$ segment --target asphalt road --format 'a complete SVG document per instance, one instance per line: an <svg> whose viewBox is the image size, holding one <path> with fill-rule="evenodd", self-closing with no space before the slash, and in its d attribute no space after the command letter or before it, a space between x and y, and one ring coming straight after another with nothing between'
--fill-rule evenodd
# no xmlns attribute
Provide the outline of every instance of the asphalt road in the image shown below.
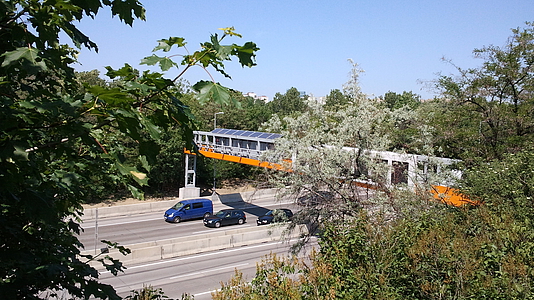
<svg viewBox="0 0 534 300"><path fill-rule="evenodd" d="M112 285L122 297L129 295L131 290L139 290L145 285L151 285L156 288L162 288L166 295L172 299L180 299L183 292L194 296L196 300L211 299L211 292L220 288L222 282L227 282L237 269L244 273L244 278L249 281L254 277L256 270L256 263L270 253L276 253L280 255L289 255L290 244L286 242L272 242L226 249L146 263L128 265L124 273L114 276L108 272L102 272L100 277L102 282ZM225 231L237 227L256 226L256 218L269 210L277 208L289 208L296 212L299 208L291 203L278 202L272 197L266 197L249 203L241 201L224 204L214 202L214 212L227 208L238 208L244 210L247 216L247 222L242 225L236 225L217 228L208 228L203 225L202 220L185 221L177 224L165 222L163 218L164 211L109 218L87 221L82 224L84 231L79 238L87 250L101 249L104 245L97 241L104 239L126 246L133 244L174 238L181 236L190 236L207 232ZM98 236L95 232L96 227Z"/></svg>
<svg viewBox="0 0 534 300"><path fill-rule="evenodd" d="M211 299L211 293L221 287L221 282L227 282L233 275L236 269L243 273L245 280L250 281L255 276L257 262L270 253L275 253L279 255L289 255L289 243L273 242L222 250L164 260L148 263L128 266L127 270L115 277L108 272L101 273L101 281L113 286L122 297L129 295L131 290L138 290L145 286L150 285L155 288L162 288L165 295L172 299L179 299L184 292L193 295L195 300ZM312 240L306 248L306 252L302 252L299 256L306 255L317 243Z"/></svg>
<svg viewBox="0 0 534 300"><path fill-rule="evenodd" d="M79 237L80 241L84 244L86 250L92 251L104 247L100 240L106 240L119 243L120 245L127 246L133 244L174 238L184 236L199 234L216 230L225 230L231 227L225 227L217 229L208 228L203 225L202 220L194 220L184 221L180 223L171 223L165 222L163 218L164 210L163 211L109 218L103 218L96 220L87 221L81 225L84 230ZM228 208L238 208L245 211L247 218L247 222L241 226L256 226L256 221L257 217L274 208L289 208L293 210L299 209L294 204L281 202L276 202L273 197L256 200L252 203L242 202L229 203L229 204L214 203L214 213L221 209Z"/></svg>

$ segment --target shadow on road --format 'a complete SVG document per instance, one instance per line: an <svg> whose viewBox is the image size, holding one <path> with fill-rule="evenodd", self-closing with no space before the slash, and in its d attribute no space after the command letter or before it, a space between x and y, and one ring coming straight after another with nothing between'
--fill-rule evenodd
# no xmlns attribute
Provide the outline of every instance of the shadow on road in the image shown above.
<svg viewBox="0 0 534 300"><path fill-rule="evenodd" d="M219 195L217 194L214 196L218 197L221 203L231 208L244 210L245 213L256 216L261 216L268 212L270 209L260 206L254 204L250 202L245 201L240 193L236 193L235 194L231 194Z"/></svg>

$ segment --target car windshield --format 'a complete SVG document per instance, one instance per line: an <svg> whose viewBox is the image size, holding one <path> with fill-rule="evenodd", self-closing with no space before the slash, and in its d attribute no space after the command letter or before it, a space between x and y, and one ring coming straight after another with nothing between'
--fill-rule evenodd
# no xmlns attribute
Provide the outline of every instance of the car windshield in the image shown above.
<svg viewBox="0 0 534 300"><path fill-rule="evenodd" d="M265 216L269 216L273 215L273 210L268 211L265 215Z"/></svg>
<svg viewBox="0 0 534 300"><path fill-rule="evenodd" d="M223 217L229 212L224 211L220 211L216 213L215 216L219 217Z"/></svg>
<svg viewBox="0 0 534 300"><path fill-rule="evenodd" d="M175 204L172 208L176 210L178 210L184 206L185 205L181 202L179 202Z"/></svg>

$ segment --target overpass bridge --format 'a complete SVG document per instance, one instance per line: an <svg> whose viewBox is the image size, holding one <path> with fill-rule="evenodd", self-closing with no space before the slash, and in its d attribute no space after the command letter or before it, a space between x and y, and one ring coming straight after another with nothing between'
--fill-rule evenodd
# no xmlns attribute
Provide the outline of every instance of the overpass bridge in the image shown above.
<svg viewBox="0 0 534 300"><path fill-rule="evenodd" d="M210 132L202 131L194 131L194 142L197 148L196 152L209 158L245 164L284 171L291 171L291 158L277 157L264 155L267 151L275 149L275 142L282 134L219 128ZM380 151L366 150L365 153L374 159L378 159L389 166L386 177L387 183L392 184L404 183L412 187L424 180L431 172L440 173L442 168L453 164L459 161L453 159L412 154L404 154L388 151ZM186 157L185 188L180 190L180 198L195 197L199 196L199 190L196 186L196 154L185 149ZM458 206L473 202L460 194L447 183L442 183L438 185L433 185L431 191L436 199L452 205ZM356 181L355 184L368 188L373 188L374 184L367 181ZM342 147L343 151L358 151L358 148ZM461 177L461 171L455 171L455 177Z"/></svg>

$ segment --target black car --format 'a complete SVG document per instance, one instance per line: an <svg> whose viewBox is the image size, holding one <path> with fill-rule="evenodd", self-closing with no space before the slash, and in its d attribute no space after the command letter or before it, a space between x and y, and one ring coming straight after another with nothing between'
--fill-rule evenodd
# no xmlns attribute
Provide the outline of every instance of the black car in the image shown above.
<svg viewBox="0 0 534 300"><path fill-rule="evenodd" d="M235 209L226 209L220 211L213 215L208 217L205 217L203 222L205 226L218 228L223 225L238 224L240 225L246 222L246 217L245 213L241 210Z"/></svg>
<svg viewBox="0 0 534 300"><path fill-rule="evenodd" d="M326 203L330 201L334 198L334 194L332 192L328 191L314 191L306 194L302 196L297 199L297 204L303 206L317 206Z"/></svg>
<svg viewBox="0 0 534 300"><path fill-rule="evenodd" d="M258 217L257 221L257 225L263 225L272 223L285 221L290 220L293 216L293 212L289 209L275 209L267 212L265 215Z"/></svg>

